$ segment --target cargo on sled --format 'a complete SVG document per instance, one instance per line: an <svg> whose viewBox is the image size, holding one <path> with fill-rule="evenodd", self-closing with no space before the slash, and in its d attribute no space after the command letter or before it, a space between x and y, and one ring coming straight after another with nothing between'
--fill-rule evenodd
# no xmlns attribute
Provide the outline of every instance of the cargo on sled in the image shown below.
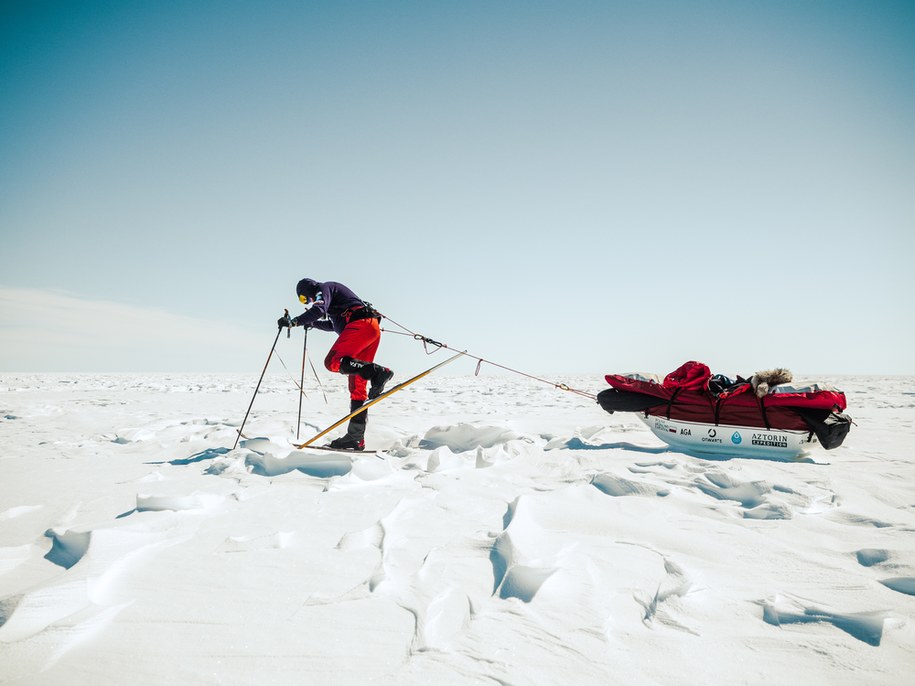
<svg viewBox="0 0 915 686"><path fill-rule="evenodd" d="M738 376L736 381L720 374L713 375L705 364L691 360L661 379L655 375L637 374L606 375L606 380L611 387L599 393L596 400L608 412L637 412L655 435L675 449L691 453L757 457L794 458L816 443L828 450L841 446L853 420L845 414L846 400L842 391L820 383L794 383L790 371L782 369L759 372L746 379Z"/></svg>

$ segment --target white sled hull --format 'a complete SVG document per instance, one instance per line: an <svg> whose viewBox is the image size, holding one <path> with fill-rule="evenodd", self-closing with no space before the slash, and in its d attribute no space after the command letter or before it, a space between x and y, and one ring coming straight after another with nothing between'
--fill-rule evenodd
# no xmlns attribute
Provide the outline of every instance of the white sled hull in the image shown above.
<svg viewBox="0 0 915 686"><path fill-rule="evenodd" d="M661 417L640 415L642 419L656 436L676 450L691 453L738 457L762 457L788 459L796 457L816 443L816 438L806 431L775 429L767 430L762 428L727 425L716 425L668 419Z"/></svg>

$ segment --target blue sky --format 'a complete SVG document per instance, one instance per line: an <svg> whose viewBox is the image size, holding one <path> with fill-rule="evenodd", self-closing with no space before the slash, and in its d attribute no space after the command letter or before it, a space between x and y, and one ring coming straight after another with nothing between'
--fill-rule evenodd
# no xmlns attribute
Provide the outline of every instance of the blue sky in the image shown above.
<svg viewBox="0 0 915 686"><path fill-rule="evenodd" d="M572 2L12 2L0 7L0 371L260 371L284 306L298 312L293 286L302 276L345 282L396 322L488 359L533 373L665 372L692 358L730 375L779 365L808 373L915 374L912 255L915 249L915 5L903 2ZM419 343L389 334L378 357L406 373L430 364ZM301 331L279 345L296 367ZM315 331L308 343L319 356L333 338Z"/></svg>

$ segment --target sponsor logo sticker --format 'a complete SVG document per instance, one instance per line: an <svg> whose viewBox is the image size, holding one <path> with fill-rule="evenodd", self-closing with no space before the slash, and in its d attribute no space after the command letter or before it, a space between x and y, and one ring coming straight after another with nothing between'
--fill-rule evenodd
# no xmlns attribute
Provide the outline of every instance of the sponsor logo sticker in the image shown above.
<svg viewBox="0 0 915 686"><path fill-rule="evenodd" d="M717 437L717 430L713 428L707 430L707 436L703 436L701 439L702 442L719 444L723 443L722 439Z"/></svg>
<svg viewBox="0 0 915 686"><path fill-rule="evenodd" d="M751 443L755 446L788 448L788 436L783 434L771 433L753 433L751 439Z"/></svg>
<svg viewBox="0 0 915 686"><path fill-rule="evenodd" d="M741 443L742 442L742 438L739 432L735 431L731 436L731 439L732 443L736 445Z"/></svg>
<svg viewBox="0 0 915 686"><path fill-rule="evenodd" d="M665 421L660 419L655 419L655 428L658 430L671 433L677 433L677 429L671 426Z"/></svg>

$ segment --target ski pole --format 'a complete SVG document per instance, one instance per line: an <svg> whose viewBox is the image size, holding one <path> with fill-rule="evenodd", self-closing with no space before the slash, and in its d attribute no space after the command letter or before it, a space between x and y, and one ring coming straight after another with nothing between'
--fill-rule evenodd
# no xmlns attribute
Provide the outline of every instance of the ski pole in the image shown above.
<svg viewBox="0 0 915 686"><path fill-rule="evenodd" d="M276 346L279 337L283 327L278 327L278 331L272 346L263 370L260 377L240 428L238 430L238 434L232 449L234 450L237 446L246 422L252 407L262 381Z"/></svg>
<svg viewBox="0 0 915 686"><path fill-rule="evenodd" d="M307 326L304 330L304 334L303 351L300 384L300 390L298 408L297 426L296 433L296 439L299 440L302 408L302 401L304 393L304 380L307 351L307 334L308 330Z"/></svg>

